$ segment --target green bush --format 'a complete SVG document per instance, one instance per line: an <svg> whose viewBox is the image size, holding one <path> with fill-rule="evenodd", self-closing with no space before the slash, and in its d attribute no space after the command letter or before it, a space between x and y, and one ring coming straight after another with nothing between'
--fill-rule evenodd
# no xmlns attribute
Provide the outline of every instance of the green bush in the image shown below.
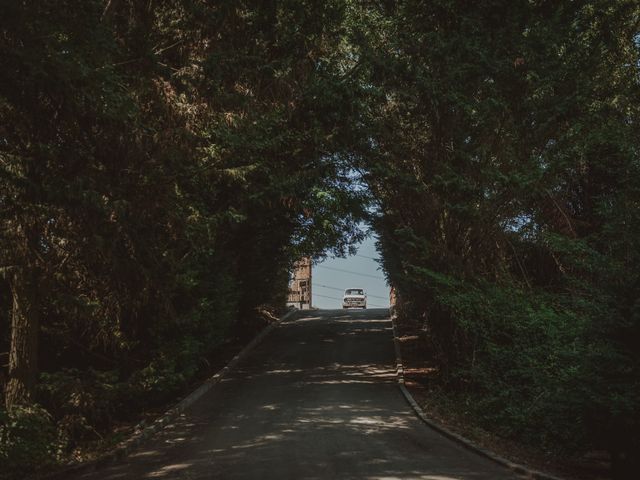
<svg viewBox="0 0 640 480"><path fill-rule="evenodd" d="M50 415L39 406L21 407L13 407L10 411L0 410L0 463L3 467L0 471L0 478L14 478L32 472L37 468L52 464L56 461L56 451L57 439L55 427Z"/></svg>

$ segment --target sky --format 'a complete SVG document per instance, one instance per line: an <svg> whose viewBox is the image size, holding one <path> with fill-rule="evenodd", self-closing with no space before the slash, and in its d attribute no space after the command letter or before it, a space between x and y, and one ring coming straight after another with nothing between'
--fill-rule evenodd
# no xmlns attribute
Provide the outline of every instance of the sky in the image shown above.
<svg viewBox="0 0 640 480"><path fill-rule="evenodd" d="M324 262L313 266L312 277L312 305L317 308L328 309L342 308L342 296L346 288L363 288L368 295L367 302L369 308L389 308L389 289L378 264L375 260L380 257L375 248L375 237L366 238L360 246L356 255L345 258L327 258Z"/></svg>

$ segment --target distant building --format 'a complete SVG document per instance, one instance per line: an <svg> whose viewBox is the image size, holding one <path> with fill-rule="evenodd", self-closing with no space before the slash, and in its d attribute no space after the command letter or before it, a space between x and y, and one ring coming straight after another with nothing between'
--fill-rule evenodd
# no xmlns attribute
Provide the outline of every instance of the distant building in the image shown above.
<svg viewBox="0 0 640 480"><path fill-rule="evenodd" d="M396 311L397 299L398 301L397 296L396 290L392 285L390 288L389 299L390 307L389 307L391 315L392 313L393 315Z"/></svg>
<svg viewBox="0 0 640 480"><path fill-rule="evenodd" d="M302 309L311 309L312 293L311 289L312 281L312 267L311 258L305 257L294 264L294 270L292 278L290 282L287 305Z"/></svg>

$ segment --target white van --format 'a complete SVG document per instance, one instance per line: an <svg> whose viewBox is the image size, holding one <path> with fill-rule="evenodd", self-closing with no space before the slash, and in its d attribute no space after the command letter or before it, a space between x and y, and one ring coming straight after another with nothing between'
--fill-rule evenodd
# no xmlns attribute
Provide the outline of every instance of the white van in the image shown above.
<svg viewBox="0 0 640 480"><path fill-rule="evenodd" d="M366 309L367 299L364 289L360 288L349 288L345 290L343 298L343 308L359 308Z"/></svg>

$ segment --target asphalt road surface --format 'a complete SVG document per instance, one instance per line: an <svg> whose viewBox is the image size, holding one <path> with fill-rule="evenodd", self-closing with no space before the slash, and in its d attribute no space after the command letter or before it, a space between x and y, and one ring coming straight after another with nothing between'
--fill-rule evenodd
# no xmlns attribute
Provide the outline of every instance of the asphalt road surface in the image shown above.
<svg viewBox="0 0 640 480"><path fill-rule="evenodd" d="M279 326L224 380L201 399L174 424L165 429L124 460L95 472L78 475L74 479L116 480L135 479L293 479L297 480L352 479L498 480L520 478L502 467L465 449L429 428L416 417L397 387L395 376L395 356L388 310L358 311L326 310L308 312Z"/></svg>

